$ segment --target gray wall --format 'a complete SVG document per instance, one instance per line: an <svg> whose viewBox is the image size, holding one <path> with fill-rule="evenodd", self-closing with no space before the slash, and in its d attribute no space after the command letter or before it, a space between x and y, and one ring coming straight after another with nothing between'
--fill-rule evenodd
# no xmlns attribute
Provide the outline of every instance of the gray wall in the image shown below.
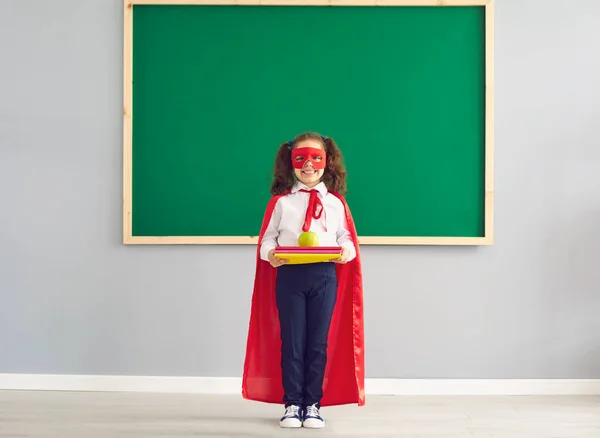
<svg viewBox="0 0 600 438"><path fill-rule="evenodd" d="M122 0L57 1L33 0L3 0L0 4L0 197L0 372L147 375L241 376L253 273L253 246L125 246L121 244L122 138ZM496 244L492 247L363 247L365 287L367 376L386 378L600 378L600 269L598 261L600 210L600 88L597 81L600 76L600 5L593 0L500 0L496 6ZM394 270L385 269L384 262L393 263Z"/></svg>

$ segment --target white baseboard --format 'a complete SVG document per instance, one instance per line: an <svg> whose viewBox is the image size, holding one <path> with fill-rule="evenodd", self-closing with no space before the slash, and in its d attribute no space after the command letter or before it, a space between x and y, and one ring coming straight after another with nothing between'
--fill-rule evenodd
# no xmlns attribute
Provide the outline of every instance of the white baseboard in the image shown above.
<svg viewBox="0 0 600 438"><path fill-rule="evenodd" d="M72 375L18 374L0 374L0 390L96 391L107 392L195 393L200 394L241 394L241 377L192 377L146 376ZM367 395L542 395L571 394L600 395L600 379L372 379L365 380L365 391Z"/></svg>
<svg viewBox="0 0 600 438"><path fill-rule="evenodd" d="M365 393L376 395L555 395L560 394L589 395L600 395L600 379L365 379Z"/></svg>

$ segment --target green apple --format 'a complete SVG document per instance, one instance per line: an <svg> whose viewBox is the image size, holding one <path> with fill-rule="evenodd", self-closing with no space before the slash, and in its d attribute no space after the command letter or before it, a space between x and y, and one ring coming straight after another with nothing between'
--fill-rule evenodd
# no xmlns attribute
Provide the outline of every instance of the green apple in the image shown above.
<svg viewBox="0 0 600 438"><path fill-rule="evenodd" d="M318 236L315 232L304 232L299 236L298 241L299 246L317 246L319 241Z"/></svg>

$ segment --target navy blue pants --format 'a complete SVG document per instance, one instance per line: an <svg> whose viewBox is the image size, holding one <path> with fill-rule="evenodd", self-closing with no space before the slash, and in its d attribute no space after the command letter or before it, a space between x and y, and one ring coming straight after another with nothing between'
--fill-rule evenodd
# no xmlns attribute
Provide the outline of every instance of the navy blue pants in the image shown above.
<svg viewBox="0 0 600 438"><path fill-rule="evenodd" d="M313 263L315 264L284 265L277 268L276 287L276 301L278 310L282 345L281 352L282 381L284 392L283 402L287 405L294 404L307 406L315 403L319 404L323 393L322 386L327 357L327 340L331 319L337 296L336 264L332 263Z"/></svg>

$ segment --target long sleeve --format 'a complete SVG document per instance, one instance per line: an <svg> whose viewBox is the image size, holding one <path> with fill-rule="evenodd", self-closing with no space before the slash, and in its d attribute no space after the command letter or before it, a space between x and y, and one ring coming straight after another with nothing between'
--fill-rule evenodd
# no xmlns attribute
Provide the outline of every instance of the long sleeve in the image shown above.
<svg viewBox="0 0 600 438"><path fill-rule="evenodd" d="M356 249L352 240L351 235L346 225L346 218L344 212L340 217L339 227L336 235L337 241L339 246L345 247L350 250L350 254L348 258L348 262L352 260L356 257Z"/></svg>
<svg viewBox="0 0 600 438"><path fill-rule="evenodd" d="M275 206L269 223L266 229L262 239L260 251L260 258L263 260L268 261L268 255L271 250L278 246L277 239L279 235L279 231L278 230L281 219L281 211L280 202L277 202Z"/></svg>

